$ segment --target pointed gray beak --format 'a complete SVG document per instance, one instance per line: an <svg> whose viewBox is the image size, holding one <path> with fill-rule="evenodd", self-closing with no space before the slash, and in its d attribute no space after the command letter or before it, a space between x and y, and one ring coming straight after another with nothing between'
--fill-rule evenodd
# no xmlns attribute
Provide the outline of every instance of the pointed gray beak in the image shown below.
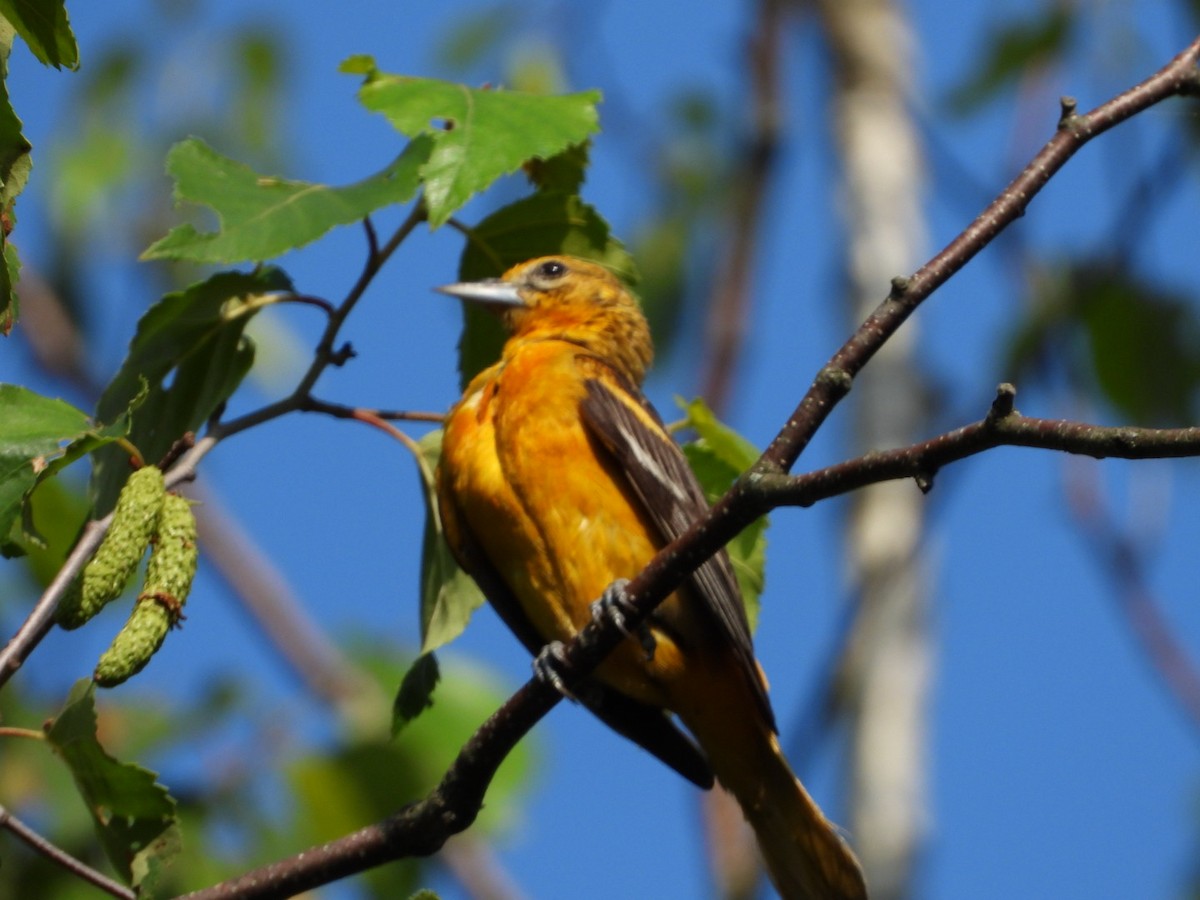
<svg viewBox="0 0 1200 900"><path fill-rule="evenodd" d="M439 292L456 297L462 300L501 310L525 305L514 285L496 278L470 282L457 283L434 288Z"/></svg>

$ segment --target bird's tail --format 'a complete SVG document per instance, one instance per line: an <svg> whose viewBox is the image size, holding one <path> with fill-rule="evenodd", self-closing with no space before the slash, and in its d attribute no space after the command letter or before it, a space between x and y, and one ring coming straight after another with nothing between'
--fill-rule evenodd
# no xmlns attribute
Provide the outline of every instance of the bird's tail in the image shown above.
<svg viewBox="0 0 1200 900"><path fill-rule="evenodd" d="M684 721L707 754L718 781L733 794L754 831L771 880L784 900L862 900L868 896L859 862L833 825L824 815L791 770L772 731L759 715L746 714L730 716L699 715L699 722L686 715Z"/></svg>

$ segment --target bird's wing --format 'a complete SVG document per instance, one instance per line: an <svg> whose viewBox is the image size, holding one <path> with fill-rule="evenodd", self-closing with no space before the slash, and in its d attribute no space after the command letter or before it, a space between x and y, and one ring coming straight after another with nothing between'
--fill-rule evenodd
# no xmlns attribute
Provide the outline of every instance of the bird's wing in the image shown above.
<svg viewBox="0 0 1200 900"><path fill-rule="evenodd" d="M574 689L575 696L587 708L611 728L636 743L693 783L706 790L714 785L714 777L706 758L691 738L678 728L665 711L633 699L589 678ZM538 634L513 593L465 525L465 518L450 499L442 494L440 508L447 542L460 566L472 576L507 626L535 657L546 643Z"/></svg>
<svg viewBox="0 0 1200 900"><path fill-rule="evenodd" d="M583 420L592 434L613 457L665 543L680 536L709 510L706 496L677 444L670 436L654 408L635 386L597 359L588 361L598 376L586 380L586 395L582 403ZM699 567L689 580L695 593L708 608L728 640L753 687L765 720L774 728L774 718L754 655L745 609L729 557L723 548Z"/></svg>

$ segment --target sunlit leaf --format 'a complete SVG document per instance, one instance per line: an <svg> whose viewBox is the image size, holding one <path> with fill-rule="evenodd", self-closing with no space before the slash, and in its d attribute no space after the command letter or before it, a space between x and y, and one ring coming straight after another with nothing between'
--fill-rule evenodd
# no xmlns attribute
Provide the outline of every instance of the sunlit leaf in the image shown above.
<svg viewBox="0 0 1200 900"><path fill-rule="evenodd" d="M175 199L211 206L220 220L219 231L203 233L188 223L177 227L142 253L144 259L171 259L216 263L267 260L315 240L336 226L357 222L383 206L411 201L418 187L418 172L427 160L433 143L427 138L414 140L394 162L378 174L341 188L260 175L248 167L220 154L195 137L178 144L168 153L167 171L175 180Z"/></svg>
<svg viewBox="0 0 1200 900"><path fill-rule="evenodd" d="M368 75L359 95L366 108L384 114L397 130L412 138L428 134L435 146L421 170L430 225L435 228L445 222L457 209L503 174L514 172L530 158L549 159L572 145L580 144L598 129L597 90L555 97L501 90L475 89L449 82L379 73L369 58L357 57L342 69Z"/></svg>

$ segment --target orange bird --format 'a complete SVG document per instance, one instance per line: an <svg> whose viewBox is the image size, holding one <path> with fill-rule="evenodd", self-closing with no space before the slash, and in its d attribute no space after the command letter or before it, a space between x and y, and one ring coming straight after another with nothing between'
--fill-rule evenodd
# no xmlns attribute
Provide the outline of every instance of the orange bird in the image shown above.
<svg viewBox="0 0 1200 900"><path fill-rule="evenodd" d="M500 361L474 377L447 418L437 488L447 539L461 566L475 578L501 617L534 655L552 641L568 641L591 620L593 602L603 595L620 609L619 588L607 590L614 582L635 576L661 548L707 511L706 499L683 455L639 389L653 355L648 325L635 299L606 268L563 255L518 264L499 279L449 285L439 291L498 310L509 334ZM866 897L864 878L851 851L796 778L780 749L763 674L755 658L741 596L724 550L708 561L601 664L576 697L615 730L639 744L703 789L718 781L735 796L756 835L771 878L782 897L815 900ZM672 721L672 712L696 740L689 739Z"/></svg>

